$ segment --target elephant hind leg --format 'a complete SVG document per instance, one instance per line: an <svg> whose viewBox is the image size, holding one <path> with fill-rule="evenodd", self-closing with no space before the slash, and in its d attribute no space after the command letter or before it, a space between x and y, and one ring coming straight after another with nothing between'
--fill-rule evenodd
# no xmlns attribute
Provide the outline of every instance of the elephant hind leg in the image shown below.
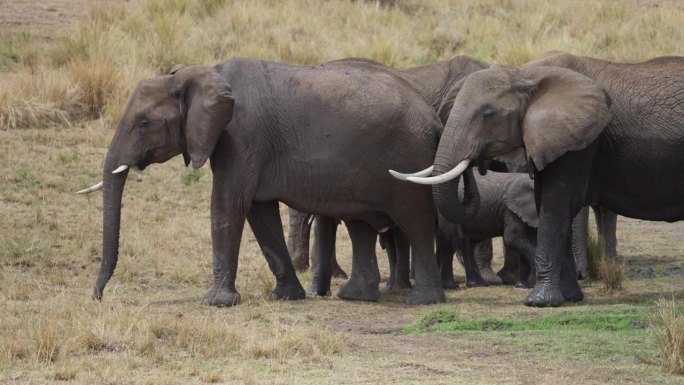
<svg viewBox="0 0 684 385"><path fill-rule="evenodd" d="M475 263L483 279L491 285L502 285L502 279L492 270L493 250L492 239L490 238L477 243L474 252L474 257Z"/></svg>
<svg viewBox="0 0 684 385"><path fill-rule="evenodd" d="M356 220L346 222L349 232L352 244L353 255L352 256L352 271L350 279L338 290L337 296L343 299L369 301L376 301L380 298L379 284L380 276L375 252L375 248L377 233L367 222Z"/></svg>
<svg viewBox="0 0 684 385"><path fill-rule="evenodd" d="M395 264L390 266L392 272L387 283L387 288L396 290L405 289L410 289L412 286L409 276L410 272L410 245L408 240L402 231L397 228L390 230L391 234L388 235L386 243L389 261ZM394 258L389 257L390 253L394 253Z"/></svg>
<svg viewBox="0 0 684 385"><path fill-rule="evenodd" d="M297 277L285 241L277 201L261 203L254 202L246 217L271 270L276 278L276 286L270 294L268 299L275 300L297 300L304 299L306 294Z"/></svg>
<svg viewBox="0 0 684 385"><path fill-rule="evenodd" d="M334 259L337 222L334 218L321 216L316 216L314 227L314 245L312 254L313 258L311 292L321 296L329 295L332 275L332 260Z"/></svg>

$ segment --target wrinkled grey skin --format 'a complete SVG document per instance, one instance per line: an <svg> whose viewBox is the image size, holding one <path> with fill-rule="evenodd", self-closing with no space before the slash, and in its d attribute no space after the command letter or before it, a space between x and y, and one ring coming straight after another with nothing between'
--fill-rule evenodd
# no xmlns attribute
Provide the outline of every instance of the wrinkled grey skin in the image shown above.
<svg viewBox="0 0 684 385"><path fill-rule="evenodd" d="M485 175L475 175L480 197L480 208L474 218L464 225L456 225L443 218L439 217L439 233L437 249L437 256L441 268L443 287L455 287L452 264L454 250L461 250L466 268L466 283L467 287L487 286L488 282L480 275L477 263L473 264L465 263L469 258L477 260L475 253L476 246L495 237L502 236L508 265L498 273L503 283L524 287L532 287L530 277L536 243L536 229L538 220L535 205L533 183L526 174L512 173L503 173L490 171Z"/></svg>
<svg viewBox="0 0 684 385"><path fill-rule="evenodd" d="M392 68L371 60L362 58L350 58L338 60L329 63L365 67L372 66L381 71L391 71L412 86L436 112L442 103L448 92L454 84L469 74L488 67L488 63L481 62L466 56L457 56L450 59L426 65L400 69ZM391 268L387 287L391 289L401 289L410 287L407 265L409 250L402 250L407 244L401 233L394 237L395 232L390 231L385 237L385 241L381 242L387 250ZM290 231L288 235L288 244L296 269L303 270L309 267L308 249L310 226L307 221L308 215L290 209ZM330 277L332 272L320 271L314 268L314 278L312 284L312 292L325 293L329 288L329 284L324 277ZM316 256L312 262L315 266L319 257L329 259L332 267L338 266L334 253L334 237L326 239L332 239L333 245L322 245L318 247L318 237L314 237L314 249L319 250L332 250L333 254L328 253L324 255L317 252L311 253ZM328 217L323 225L319 225L323 234L335 234L334 229L329 229L335 222Z"/></svg>
<svg viewBox="0 0 684 385"><path fill-rule="evenodd" d="M315 67L306 67L246 59L234 59L214 66L193 66L180 69L171 74L141 81L133 92L108 151L103 172L104 193L103 258L94 293L95 298L100 298L117 262L121 199L128 171L112 174L121 164L145 169L149 164L164 162L181 153L186 161L198 169L209 159L213 176L211 219L214 284L204 300L205 305L230 306L239 303L240 296L235 286L239 249L244 221L248 221L276 279L276 286L269 297L273 299L302 299L306 294L297 278L285 244L278 208L278 200L297 210L346 219L352 240L354 266L350 279L338 294L341 298L377 300L379 275L372 249L378 229L396 226L406 234L416 258L416 285L406 301L413 304L445 301L433 250L435 211L430 189L423 186L411 186L396 180L386 173L388 168L423 169L431 164L442 127L433 110L404 80L376 68L352 67L333 63Z"/></svg>
<svg viewBox="0 0 684 385"><path fill-rule="evenodd" d="M530 164L534 176L536 201L539 213L538 240L535 257L537 282L524 303L531 306L558 306L567 301L580 301L584 297L576 279L576 268L571 252L570 230L572 218L586 205L600 204L617 214L647 220L677 221L684 218L684 153L681 149L684 135L684 104L682 97L684 86L684 57L666 57L635 64L615 63L555 52L523 67L495 67L472 74L452 89L453 103L444 105L439 116L448 116L435 161L436 176L445 173L463 160L502 158ZM461 178L449 182L433 186L433 194L440 213L455 222L467 222L477 212L479 203L476 194L459 203L450 198ZM473 184L472 169L463 174L465 185Z"/></svg>
<svg viewBox="0 0 684 385"><path fill-rule="evenodd" d="M589 209L588 205L580 210L572 224L572 246L573 254L577 263L578 279L582 279L588 277L588 258L587 254ZM603 246L603 255L607 258L614 259L618 258L616 250L617 242L616 235L617 215L601 205L592 206L595 217L598 233L598 238Z"/></svg>

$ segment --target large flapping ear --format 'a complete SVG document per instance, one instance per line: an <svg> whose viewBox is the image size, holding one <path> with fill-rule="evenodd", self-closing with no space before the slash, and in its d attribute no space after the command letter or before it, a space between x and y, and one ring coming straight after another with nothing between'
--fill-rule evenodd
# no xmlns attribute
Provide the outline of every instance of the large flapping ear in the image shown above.
<svg viewBox="0 0 684 385"><path fill-rule="evenodd" d="M580 150L589 146L599 135L610 120L610 100L606 92L591 79L574 71L563 68L544 66L524 66L511 75L514 87L524 94L528 95L527 107L522 124L523 140L527 155L533 162L536 168L541 171L546 166L567 152Z"/></svg>
<svg viewBox="0 0 684 385"><path fill-rule="evenodd" d="M438 115L440 120L443 125L445 125L448 119L454 103L456 97L460 91L467 77L465 77L453 85L442 100L438 109Z"/></svg>
<svg viewBox="0 0 684 385"><path fill-rule="evenodd" d="M534 182L526 175L522 174L518 174L505 183L504 190L504 200L507 208L519 217L523 222L532 227L537 228L538 224L538 215L535 202Z"/></svg>
<svg viewBox="0 0 684 385"><path fill-rule="evenodd" d="M205 163L212 153L219 137L231 119L233 114L234 101L229 84L223 79L213 67L203 66L189 66L181 69L174 73L174 82L176 90L182 103L184 118L183 122L185 139L188 153L194 168L199 168Z"/></svg>

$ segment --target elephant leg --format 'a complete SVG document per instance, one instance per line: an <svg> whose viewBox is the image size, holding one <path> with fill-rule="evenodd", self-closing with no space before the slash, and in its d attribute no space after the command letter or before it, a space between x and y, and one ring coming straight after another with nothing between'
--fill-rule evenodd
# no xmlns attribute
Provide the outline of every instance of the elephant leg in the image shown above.
<svg viewBox="0 0 684 385"><path fill-rule="evenodd" d="M415 282L413 290L406 300L406 304L427 304L441 302L446 302L446 297L442 284L434 249L435 232L436 228L435 223L436 219L435 215L425 215L415 216L400 218L396 222L406 236L410 243L412 260L415 260ZM424 202L423 208L418 207L417 212L427 213L430 209L434 211L432 199ZM414 206L418 202L413 202Z"/></svg>
<svg viewBox="0 0 684 385"><path fill-rule="evenodd" d="M386 283L386 288L391 289L393 286L395 280L397 265L397 258L395 246L391 230L383 233L379 234L379 241L381 248L385 250L387 254L388 260L388 264L390 272L388 279Z"/></svg>
<svg viewBox="0 0 684 385"><path fill-rule="evenodd" d="M577 267L575 263L575 259L572 253L572 236L567 241L566 251L560 278L561 280L561 292L566 302L578 302L584 300L584 295L579 285L576 272L577 272Z"/></svg>
<svg viewBox="0 0 684 385"><path fill-rule="evenodd" d="M339 278L348 279L348 275L339 265L336 256L336 250L333 246L333 251L331 263L332 269L332 277ZM334 238L333 239L333 245L335 244L336 240L337 227L339 226L339 221L335 221L335 230L333 234Z"/></svg>
<svg viewBox="0 0 684 385"><path fill-rule="evenodd" d="M399 228L395 228L390 230L392 234L390 238L390 242L393 246L393 250L395 254L395 262L393 280L390 284L388 280L388 289L410 289L412 286L409 276L410 272L410 245L408 239ZM388 256L389 254L389 247L388 249Z"/></svg>
<svg viewBox="0 0 684 385"><path fill-rule="evenodd" d="M352 271L350 279L338 291L337 296L341 299L371 301L377 301L380 296L379 286L380 276L375 253L375 248L377 233L367 222L355 220L346 222L347 227L351 238L353 254L352 257Z"/></svg>
<svg viewBox="0 0 684 385"><path fill-rule="evenodd" d="M483 279L491 285L502 285L502 280L492 269L491 265L493 258L493 253L492 238L479 242L476 246L474 252L474 261Z"/></svg>
<svg viewBox="0 0 684 385"><path fill-rule="evenodd" d="M289 228L287 242L287 247L292 259L293 265L297 271L303 271L309 269L309 245L311 226L312 215L289 208L288 212L289 224Z"/></svg>
<svg viewBox="0 0 684 385"><path fill-rule="evenodd" d="M480 243L471 241L469 237L465 236L464 239L464 246L462 251L465 270L466 272L466 287L474 287L489 286L489 284L480 274L480 272L475 262L475 255L474 257L476 246Z"/></svg>
<svg viewBox="0 0 684 385"><path fill-rule="evenodd" d="M254 202L247 215L247 219L271 270L276 279L276 286L269 295L269 300L298 300L306 298L306 294L297 277L286 246L277 201L260 203Z"/></svg>
<svg viewBox="0 0 684 385"><path fill-rule="evenodd" d="M442 224L440 224L440 228L437 233L436 242L436 256L439 268L443 289L458 289L458 284L454 278L453 271L453 260L455 251L449 236L443 228ZM455 237L457 234L451 234L451 237Z"/></svg>
<svg viewBox="0 0 684 385"><path fill-rule="evenodd" d="M562 290L573 296L572 300L577 300L582 292L576 281L576 269L572 274L566 271L561 283L561 274L564 267L575 266L574 261L567 260L572 256L570 235L572 219L584 205L588 186L592 160L599 143L595 142L589 148L580 151L568 152L546 167L543 172L535 171L535 197L539 213L539 223L537 233L537 244L535 256L535 263L537 278L534 288L525 300L527 306L560 306L565 300ZM571 285L569 275L573 277L574 285Z"/></svg>
<svg viewBox="0 0 684 385"><path fill-rule="evenodd" d="M312 254L313 267L312 268L312 279L310 291L321 296L329 295L332 275L332 261L334 256L337 222L334 218L322 216L316 216L314 223L314 240Z"/></svg>
<svg viewBox="0 0 684 385"><path fill-rule="evenodd" d="M523 222L515 213L507 212L505 218L505 222L503 238L506 252L511 255L511 259L516 259L515 284L516 287L532 288L534 281L534 277L530 278L530 275L533 270L536 245L536 234L537 230Z"/></svg>
<svg viewBox="0 0 684 385"><path fill-rule="evenodd" d="M520 255L509 246L504 243L504 265L497 273L501 280L502 284L507 285L515 285L519 279L520 259Z"/></svg>
<svg viewBox="0 0 684 385"><path fill-rule="evenodd" d="M577 279L583 279L588 277L587 241L588 233L588 207L584 206L572 221L572 252L577 265Z"/></svg>
<svg viewBox="0 0 684 385"><path fill-rule="evenodd" d="M617 254L616 250L617 242L616 235L617 215L604 206L596 205L592 206L595 216L597 224L597 228L599 236L603 243L605 256L611 259L617 259Z"/></svg>
<svg viewBox="0 0 684 385"><path fill-rule="evenodd" d="M219 183L215 182L212 193L211 206L212 267L214 281L212 289L204 296L203 304L220 307L236 305L240 303L241 298L235 287L239 253L242 234L244 226L244 219L243 210L247 209L235 204L235 199L229 199Z"/></svg>

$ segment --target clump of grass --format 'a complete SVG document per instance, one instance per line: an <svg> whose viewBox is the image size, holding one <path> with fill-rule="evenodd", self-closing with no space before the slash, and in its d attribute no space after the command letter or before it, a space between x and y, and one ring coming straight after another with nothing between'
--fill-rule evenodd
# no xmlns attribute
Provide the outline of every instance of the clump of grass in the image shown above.
<svg viewBox="0 0 684 385"><path fill-rule="evenodd" d="M624 274L625 262L623 258L619 258L613 259L605 257L601 259L599 266L600 275L605 289L610 292L622 290L623 288Z"/></svg>
<svg viewBox="0 0 684 385"><path fill-rule="evenodd" d="M604 243L600 238L596 236L594 232L590 231L589 230L587 240L587 274L590 279L600 279L600 264L605 255L604 250L605 250Z"/></svg>
<svg viewBox="0 0 684 385"><path fill-rule="evenodd" d="M191 184L196 183L201 179L204 174L202 170L198 169L190 168L182 174L181 175L181 180L183 184L187 186Z"/></svg>
<svg viewBox="0 0 684 385"><path fill-rule="evenodd" d="M684 374L684 315L680 306L679 308L673 300L669 301L663 300L658 303L658 312L656 316L652 321L653 329L660 351L659 361L665 371L672 374Z"/></svg>

